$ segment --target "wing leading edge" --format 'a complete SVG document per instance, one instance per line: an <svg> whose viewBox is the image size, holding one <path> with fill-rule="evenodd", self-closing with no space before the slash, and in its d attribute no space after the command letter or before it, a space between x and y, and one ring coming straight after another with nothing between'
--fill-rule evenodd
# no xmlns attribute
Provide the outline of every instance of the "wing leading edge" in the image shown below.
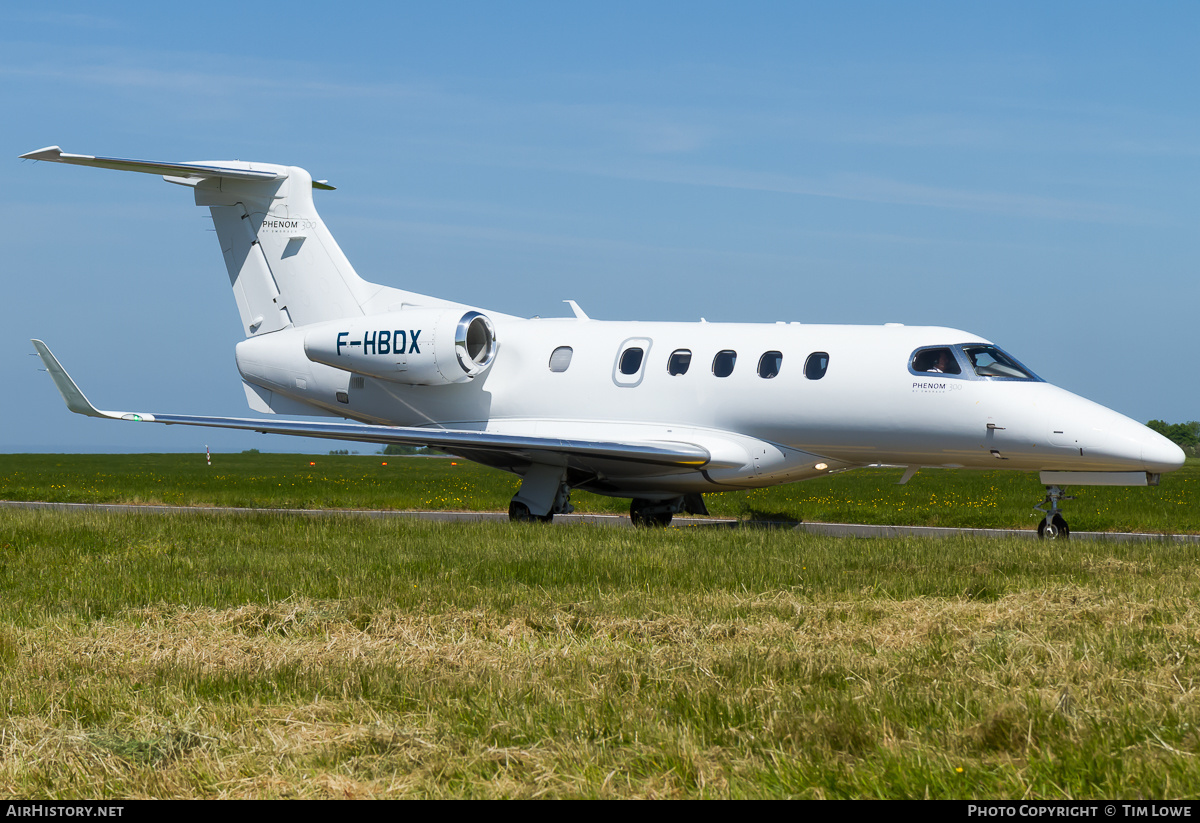
<svg viewBox="0 0 1200 823"><path fill-rule="evenodd" d="M536 464L559 465L586 471L609 472L619 464L621 473L650 475L701 470L710 462L710 452L698 445L684 442L664 441L629 443L548 438L478 431L310 421L272 420L99 410L89 401L43 341L35 339L32 343L71 411L82 415L118 420L235 429L267 433L375 443L427 446L491 465L513 469Z"/></svg>

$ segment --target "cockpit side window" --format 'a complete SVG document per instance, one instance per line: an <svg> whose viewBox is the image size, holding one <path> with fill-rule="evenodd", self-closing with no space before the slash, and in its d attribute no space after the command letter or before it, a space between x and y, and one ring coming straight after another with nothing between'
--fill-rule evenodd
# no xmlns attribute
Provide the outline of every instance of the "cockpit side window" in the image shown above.
<svg viewBox="0 0 1200 823"><path fill-rule="evenodd" d="M976 374L982 377L992 377L1034 380L1039 379L1014 359L995 346L985 345L969 345L962 347L973 367Z"/></svg>
<svg viewBox="0 0 1200 823"><path fill-rule="evenodd" d="M932 348L921 349L914 353L911 363L912 371L922 373L945 374L957 375L961 374L961 368L951 348L947 347L936 347Z"/></svg>

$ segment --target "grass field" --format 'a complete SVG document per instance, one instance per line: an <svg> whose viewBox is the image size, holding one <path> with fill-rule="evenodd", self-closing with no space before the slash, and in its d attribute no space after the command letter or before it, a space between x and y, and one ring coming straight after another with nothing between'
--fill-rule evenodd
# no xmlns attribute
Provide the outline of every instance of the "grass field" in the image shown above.
<svg viewBox="0 0 1200 823"><path fill-rule="evenodd" d="M0 499L283 508L505 511L520 482L518 477L458 460L412 457L257 454L216 455L210 468L201 455L145 454L141 455L0 455ZM1035 529L1039 515L1031 509L1043 495L1036 473L924 470L900 487L901 469L861 469L816 480L752 491L705 495L706 502L713 515L761 520ZM1159 488L1085 487L1070 490L1079 498L1064 505L1073 530L1200 534L1200 460L1190 458L1182 470L1164 476ZM575 492L571 502L582 512L628 513L628 501Z"/></svg>
<svg viewBox="0 0 1200 823"><path fill-rule="evenodd" d="M721 797L1190 798L1200 794L1200 566L1193 546L1173 542L1040 544L1024 540L833 539L778 528L650 530L297 517L276 514L159 516L0 510L0 797ZM502 509L510 492L474 469L431 459L381 467L382 457L215 456L211 471L193 456L132 456L120 471L100 457L0 457L3 498L30 497L52 485L61 499L281 506L430 507L403 501L473 491L471 504ZM716 498L729 513L780 512L813 520L808 507L825 497L851 498L850 512L870 509L871 494L919 493L926 518L962 476L929 471L900 488L886 471L855 480L863 486L779 489L763 504L753 493ZM1175 531L1190 513L1191 462L1173 485L1116 491L1151 496ZM996 509L1023 508L1036 477L996 492Z"/></svg>

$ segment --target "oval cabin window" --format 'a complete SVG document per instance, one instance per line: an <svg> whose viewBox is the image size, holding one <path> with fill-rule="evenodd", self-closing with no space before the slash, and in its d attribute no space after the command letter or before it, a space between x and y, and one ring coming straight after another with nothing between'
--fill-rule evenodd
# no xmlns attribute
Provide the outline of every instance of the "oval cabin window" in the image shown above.
<svg viewBox="0 0 1200 823"><path fill-rule="evenodd" d="M674 351L670 356L668 363L668 373L673 376L686 374L689 368L692 355L690 350L683 349Z"/></svg>
<svg viewBox="0 0 1200 823"><path fill-rule="evenodd" d="M722 350L716 355L713 362L713 374L718 377L723 378L728 376L733 372L737 355L735 351L731 350Z"/></svg>
<svg viewBox="0 0 1200 823"><path fill-rule="evenodd" d="M811 380L815 380L820 379L825 376L828 367L829 359L828 353L822 352L816 352L809 355L805 365L805 376Z"/></svg>
<svg viewBox="0 0 1200 823"><path fill-rule="evenodd" d="M758 372L759 376L765 379L770 379L776 377L780 372L782 361L782 353L777 351L769 351L761 356L758 366Z"/></svg>
<svg viewBox="0 0 1200 823"><path fill-rule="evenodd" d="M565 372L568 368L571 362L573 351L572 347L568 346L560 346L553 351L549 361L549 368L551 372Z"/></svg>
<svg viewBox="0 0 1200 823"><path fill-rule="evenodd" d="M622 353L619 367L622 374L627 375L636 375L640 369L644 353L642 348L632 347Z"/></svg>

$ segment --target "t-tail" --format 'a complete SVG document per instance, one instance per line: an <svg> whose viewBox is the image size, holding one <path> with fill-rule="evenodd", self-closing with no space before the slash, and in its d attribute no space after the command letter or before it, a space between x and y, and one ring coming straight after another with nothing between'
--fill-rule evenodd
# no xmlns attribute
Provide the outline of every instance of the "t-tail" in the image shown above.
<svg viewBox="0 0 1200 823"><path fill-rule="evenodd" d="M54 146L23 154L22 158L162 175L166 181L193 188L196 205L209 207L247 339L288 328L397 310L407 306L456 306L460 304L367 282L356 273L314 208L313 189L334 190L324 181L314 181L306 170L299 167L237 161L171 163L69 154Z"/></svg>

